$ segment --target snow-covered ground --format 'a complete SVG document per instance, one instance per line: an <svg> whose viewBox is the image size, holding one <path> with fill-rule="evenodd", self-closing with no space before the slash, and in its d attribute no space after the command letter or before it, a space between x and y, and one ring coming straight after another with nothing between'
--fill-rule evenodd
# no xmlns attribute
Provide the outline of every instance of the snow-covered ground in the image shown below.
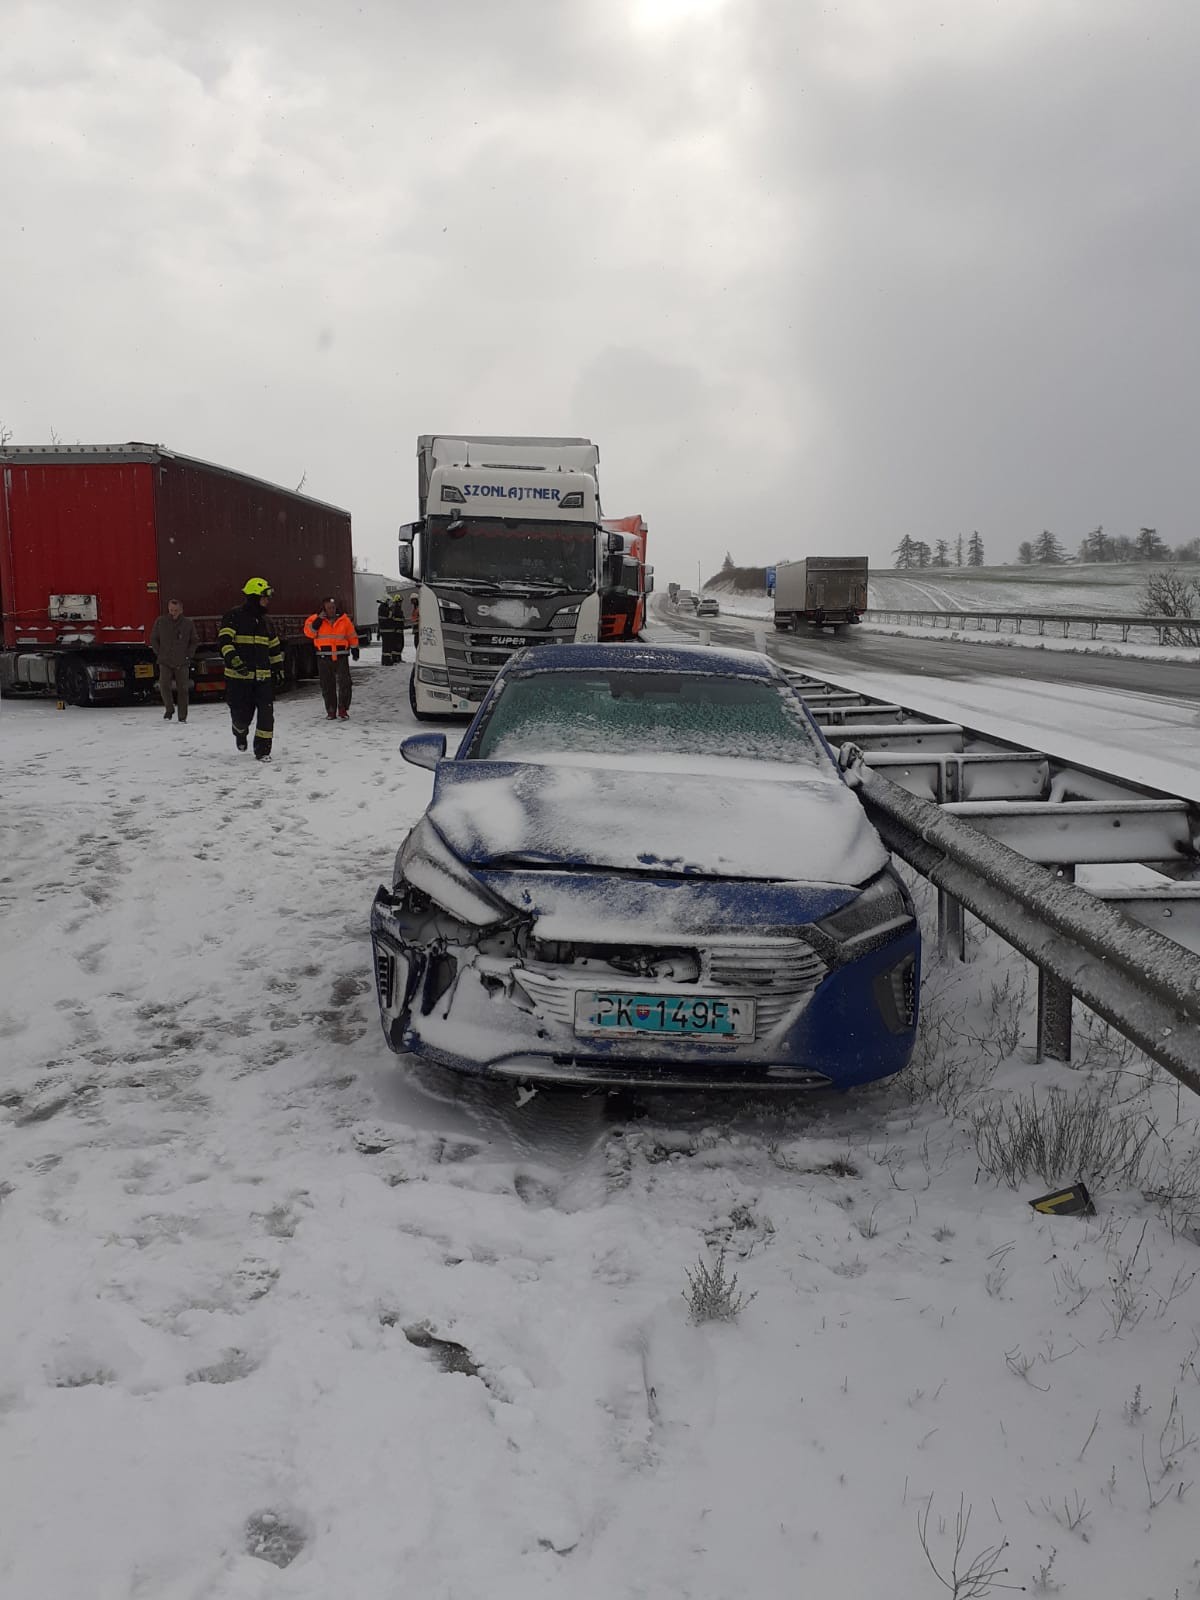
<svg viewBox="0 0 1200 1600"><path fill-rule="evenodd" d="M870 576L871 605L879 608L898 607L938 610L964 607L1000 611L1036 611L1058 613L1141 615L1141 601L1148 577L1162 574L1162 565L1110 563L1070 563L1062 565L898 570L874 567ZM1188 565L1178 569L1187 577L1200 570Z"/></svg>
<svg viewBox="0 0 1200 1600"><path fill-rule="evenodd" d="M280 701L274 764L235 754L223 708L199 706L183 728L152 708L85 711L6 701L0 714L5 988L0 1007L0 1594L7 1600L523 1599L712 1600L943 1594L922 1550L948 1576L960 1504L971 1512L958 1574L979 1554L1001 1582L1098 1600L1160 1600L1200 1592L1196 1501L1200 1459L1200 1234L1184 1166L1196 1139L1195 1102L1082 1019L1076 1068L1032 1066L1022 964L982 937L965 969L929 968L919 1060L903 1081L846 1099L763 1105L621 1103L468 1088L409 1072L384 1049L371 990L368 907L402 834L426 805L431 779L395 754L409 723L405 668L386 672L364 651L350 724L327 725L313 691ZM1138 1173L1100 1183L1096 1218L1039 1216L1027 1200L1077 1171L1031 1172L1013 1188L982 1171L970 1108L1013 1107L1036 1086L1039 1098L1090 1095L1149 1137ZM687 1277L725 1251L747 1303L731 1322L689 1322Z"/></svg>

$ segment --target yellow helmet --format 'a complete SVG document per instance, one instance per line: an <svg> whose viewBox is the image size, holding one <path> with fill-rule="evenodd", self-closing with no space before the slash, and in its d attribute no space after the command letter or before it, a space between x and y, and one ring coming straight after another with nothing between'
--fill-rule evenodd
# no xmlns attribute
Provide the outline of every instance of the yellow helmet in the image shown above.
<svg viewBox="0 0 1200 1600"><path fill-rule="evenodd" d="M249 596L271 597L273 591L268 581L260 577L252 577L244 584L243 593Z"/></svg>

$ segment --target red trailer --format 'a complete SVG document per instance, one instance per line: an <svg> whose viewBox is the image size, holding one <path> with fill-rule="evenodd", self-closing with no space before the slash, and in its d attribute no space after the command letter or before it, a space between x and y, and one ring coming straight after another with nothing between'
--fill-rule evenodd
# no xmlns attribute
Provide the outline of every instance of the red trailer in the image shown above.
<svg viewBox="0 0 1200 1600"><path fill-rule="evenodd" d="M267 577L274 590L270 613L280 632L289 680L315 674L312 646L302 635L303 622L326 594L338 594L352 607L354 591L350 513L292 491L151 445L133 443L113 446L0 446L0 610L3 626L0 693L53 692L77 705L152 693L155 666L147 643L154 619L177 597L197 625L203 646L195 668L195 691L208 696L224 689L216 636L221 615L236 604L249 576Z"/></svg>
<svg viewBox="0 0 1200 1600"><path fill-rule="evenodd" d="M635 640L641 637L646 618L647 599L653 588L653 567L646 564L647 525L641 516L636 514L627 518L602 519L601 525L607 536L601 604L600 637L605 640L620 639Z"/></svg>

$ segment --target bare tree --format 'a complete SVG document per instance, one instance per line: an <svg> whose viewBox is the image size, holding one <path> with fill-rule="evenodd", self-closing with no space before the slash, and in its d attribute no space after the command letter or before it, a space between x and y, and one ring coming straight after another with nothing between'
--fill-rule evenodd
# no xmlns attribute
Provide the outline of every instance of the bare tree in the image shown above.
<svg viewBox="0 0 1200 1600"><path fill-rule="evenodd" d="M1164 629L1164 643L1188 646L1200 646L1200 580L1185 576L1172 566L1147 576L1139 601L1139 610L1143 616L1181 618L1179 627Z"/></svg>

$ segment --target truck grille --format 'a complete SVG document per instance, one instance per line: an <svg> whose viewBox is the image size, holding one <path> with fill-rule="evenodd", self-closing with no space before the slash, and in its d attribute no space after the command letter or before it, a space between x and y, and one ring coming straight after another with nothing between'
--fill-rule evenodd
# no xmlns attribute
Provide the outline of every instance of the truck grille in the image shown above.
<svg viewBox="0 0 1200 1600"><path fill-rule="evenodd" d="M481 630L478 625L468 626L442 623L446 662L451 690L459 696L479 700L490 686L499 670L517 649L530 645L570 641L574 635L574 619L564 626L533 632L509 629Z"/></svg>

